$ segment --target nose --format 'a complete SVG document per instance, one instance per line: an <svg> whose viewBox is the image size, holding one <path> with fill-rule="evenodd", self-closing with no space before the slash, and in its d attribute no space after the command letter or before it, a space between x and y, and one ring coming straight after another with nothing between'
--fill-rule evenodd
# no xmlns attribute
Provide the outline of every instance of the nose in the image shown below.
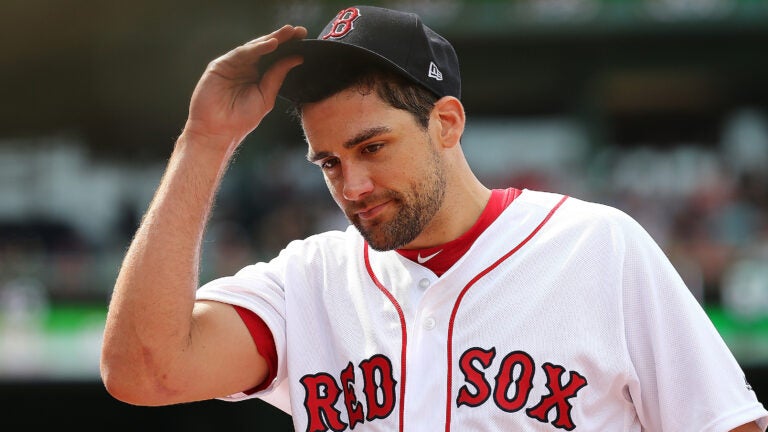
<svg viewBox="0 0 768 432"><path fill-rule="evenodd" d="M373 190L373 183L370 174L367 169L363 166L352 164L347 164L343 169L343 198L350 201L358 200Z"/></svg>

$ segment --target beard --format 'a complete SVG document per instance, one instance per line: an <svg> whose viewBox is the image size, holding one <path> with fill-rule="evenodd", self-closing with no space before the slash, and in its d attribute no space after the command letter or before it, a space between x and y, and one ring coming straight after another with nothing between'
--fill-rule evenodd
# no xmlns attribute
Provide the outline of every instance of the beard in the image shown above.
<svg viewBox="0 0 768 432"><path fill-rule="evenodd" d="M444 202L446 191L446 175L435 151L429 165L433 168L418 181L411 183L409 191L401 192L390 190L385 193L367 201L376 201L391 200L398 208L392 219L363 224L359 217L355 216L352 211L347 211L347 217L360 233L372 249L379 251L393 250L404 246L413 241L431 221ZM364 208L367 203L360 203Z"/></svg>

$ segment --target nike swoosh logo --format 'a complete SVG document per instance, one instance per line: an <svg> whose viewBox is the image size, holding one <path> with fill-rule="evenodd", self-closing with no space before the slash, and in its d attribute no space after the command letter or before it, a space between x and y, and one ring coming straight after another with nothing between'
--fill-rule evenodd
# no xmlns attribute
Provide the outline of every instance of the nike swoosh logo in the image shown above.
<svg viewBox="0 0 768 432"><path fill-rule="evenodd" d="M417 261L419 264L423 264L433 258L437 255L443 251L441 250L438 251L425 257L421 257L420 252L417 256Z"/></svg>

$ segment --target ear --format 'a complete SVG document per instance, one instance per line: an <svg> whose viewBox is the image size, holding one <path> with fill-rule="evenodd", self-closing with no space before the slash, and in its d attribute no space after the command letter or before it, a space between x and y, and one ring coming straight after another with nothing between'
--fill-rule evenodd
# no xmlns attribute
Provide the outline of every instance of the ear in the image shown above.
<svg viewBox="0 0 768 432"><path fill-rule="evenodd" d="M450 96L446 96L436 101L431 114L431 123L435 128L435 132L443 147L453 147L459 144L465 125L465 112L462 104L457 98Z"/></svg>

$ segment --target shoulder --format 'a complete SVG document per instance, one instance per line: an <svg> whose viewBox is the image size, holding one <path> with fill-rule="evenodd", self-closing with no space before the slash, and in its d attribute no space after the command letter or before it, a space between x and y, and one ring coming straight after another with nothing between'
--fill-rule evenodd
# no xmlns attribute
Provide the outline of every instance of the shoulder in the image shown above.
<svg viewBox="0 0 768 432"><path fill-rule="evenodd" d="M362 238L353 226L344 231L337 230L320 233L301 239L291 241L275 256L268 260L256 262L245 266L231 276L223 276L207 284L211 286L220 285L248 285L255 282L273 284L282 286L286 280L299 275L314 275L322 272L329 267L337 267L341 264L347 263L359 256L362 249Z"/></svg>
<svg viewBox="0 0 768 432"><path fill-rule="evenodd" d="M351 225L345 230L336 230L328 231L312 235L303 239L294 240L287 244L285 248L281 251L276 259L287 259L299 257L303 260L312 259L312 256L334 256L338 257L346 255L355 250L359 251L363 241L362 237L356 229Z"/></svg>
<svg viewBox="0 0 768 432"><path fill-rule="evenodd" d="M566 235L573 238L589 239L593 241L606 242L616 246L622 247L627 244L637 243L634 240L642 240L642 243L654 243L647 231L630 215L621 209L605 204L586 200L576 197L547 192L525 190L515 202L531 211L538 211L544 217L548 216L551 220L547 221L546 228L552 235Z"/></svg>
<svg viewBox="0 0 768 432"><path fill-rule="evenodd" d="M515 202L522 206L530 208L539 208L543 211L550 211L571 222L580 225L607 224L630 225L637 226L637 222L624 211L606 204L585 200L577 197L548 192L537 191L526 189Z"/></svg>

